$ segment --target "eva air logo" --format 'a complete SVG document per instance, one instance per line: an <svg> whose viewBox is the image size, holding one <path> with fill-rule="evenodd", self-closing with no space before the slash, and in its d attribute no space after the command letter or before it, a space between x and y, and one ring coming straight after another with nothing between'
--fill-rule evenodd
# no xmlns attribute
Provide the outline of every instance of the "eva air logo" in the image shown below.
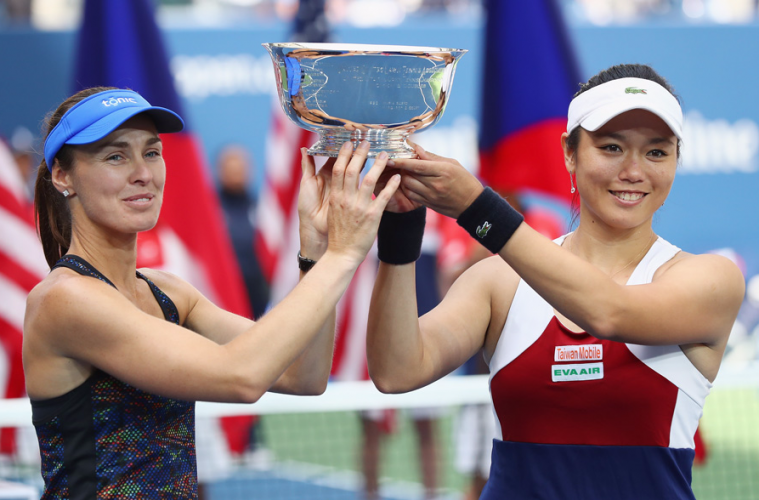
<svg viewBox="0 0 759 500"><path fill-rule="evenodd" d="M597 363L586 363L574 364L552 365L551 369L553 382L569 382L574 381L597 380L604 379L603 362Z"/></svg>
<svg viewBox="0 0 759 500"><path fill-rule="evenodd" d="M111 97L110 99L106 99L102 100L102 104L107 107L113 106L117 106L122 103L138 103L134 98L125 98L121 97L119 98Z"/></svg>
<svg viewBox="0 0 759 500"><path fill-rule="evenodd" d="M482 239L482 238L486 237L488 233L492 226L492 224L487 221L485 221L482 225L477 227L476 232L477 236Z"/></svg>
<svg viewBox="0 0 759 500"><path fill-rule="evenodd" d="M647 94L647 92L645 89L641 89L636 87L628 87L626 88L625 89L625 93L628 94Z"/></svg>

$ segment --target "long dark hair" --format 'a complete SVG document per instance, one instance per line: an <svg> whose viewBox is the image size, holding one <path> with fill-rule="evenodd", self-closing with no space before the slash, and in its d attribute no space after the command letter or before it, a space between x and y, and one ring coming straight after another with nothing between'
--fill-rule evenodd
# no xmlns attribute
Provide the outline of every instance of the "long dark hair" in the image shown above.
<svg viewBox="0 0 759 500"><path fill-rule="evenodd" d="M35 186L34 207L36 227L40 238L47 263L51 268L68 251L71 241L71 215L66 198L53 186L51 173L43 157L38 169ZM105 91L116 89L113 87L93 87L78 92L61 103L55 111L46 117L45 139L62 118L65 113L75 105L89 96ZM56 158L61 169L67 173L73 166L73 146L65 145L57 153Z"/></svg>

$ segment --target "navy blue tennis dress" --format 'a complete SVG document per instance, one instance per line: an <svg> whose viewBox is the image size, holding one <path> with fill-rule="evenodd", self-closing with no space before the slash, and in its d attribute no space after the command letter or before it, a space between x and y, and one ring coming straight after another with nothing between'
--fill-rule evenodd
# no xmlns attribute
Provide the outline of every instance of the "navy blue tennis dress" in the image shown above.
<svg viewBox="0 0 759 500"><path fill-rule="evenodd" d="M194 426L195 403L158 396L133 387L100 370L96 371L80 386L59 397L31 401L33 418L41 450L42 474L45 484L42 500L151 499L197 499L197 483ZM147 282L167 321L179 324L179 317L175 304L158 287L138 271L137 276ZM115 286L103 275L81 258L67 254L54 267L65 267Z"/></svg>

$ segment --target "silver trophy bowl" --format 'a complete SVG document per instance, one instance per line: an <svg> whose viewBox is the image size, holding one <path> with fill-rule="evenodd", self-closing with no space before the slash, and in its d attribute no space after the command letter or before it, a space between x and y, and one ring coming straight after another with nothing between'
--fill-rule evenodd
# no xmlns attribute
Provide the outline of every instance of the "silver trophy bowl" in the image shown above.
<svg viewBox="0 0 759 500"><path fill-rule="evenodd" d="M467 50L429 47L318 43L263 43L272 58L280 103L287 116L300 127L319 133L321 139L308 150L310 155L337 156L341 146L345 141L359 142L366 139L370 144L370 158L385 150L391 158L415 158L414 150L405 142L410 134L431 127L441 118L449 97L457 62Z"/></svg>

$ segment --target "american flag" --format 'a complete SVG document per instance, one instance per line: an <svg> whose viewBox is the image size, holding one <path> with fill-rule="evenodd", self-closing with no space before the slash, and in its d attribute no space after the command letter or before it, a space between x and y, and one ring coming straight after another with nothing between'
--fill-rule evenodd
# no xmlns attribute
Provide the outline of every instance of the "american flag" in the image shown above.
<svg viewBox="0 0 759 500"><path fill-rule="evenodd" d="M271 285L271 304L277 304L298 283L299 274L296 258L299 247L297 197L301 173L299 148L313 145L318 137L296 125L286 117L279 104L274 102L266 162L266 178L258 206L256 248L262 268ZM351 283L337 306L337 329L332 371L332 380L348 381L369 379L366 361L366 329L370 300L378 265L376 249L372 249L357 271ZM461 238L468 242L466 233L459 233L454 222L429 211L424 247L437 255L439 263L449 266L458 265L469 255ZM328 41L328 27L324 14L324 0L301 0L294 26L293 41L318 43ZM317 157L317 169L321 160Z"/></svg>
<svg viewBox="0 0 759 500"><path fill-rule="evenodd" d="M27 294L49 271L34 226L32 205L25 192L24 180L8 147L0 140L0 235L0 309L0 398L17 398L25 395L25 388L21 354L23 321ZM0 431L0 453L11 454L16 452L16 430L7 428Z"/></svg>
<svg viewBox="0 0 759 500"><path fill-rule="evenodd" d="M256 251L263 271L271 285L271 305L281 301L298 282L299 274L296 258L299 247L297 199L301 175L300 148L312 145L318 138L315 134L300 128L287 118L277 101L273 103L270 136L267 142L265 183L261 192L257 215ZM337 334L332 373L335 380L359 380L368 378L365 349L365 337L369 303L378 264L375 253L371 251L366 260L362 263L338 306L337 315ZM329 40L328 26L324 12L325 0L301 0L294 22L292 41L320 43ZM317 168L324 159L316 157Z"/></svg>

